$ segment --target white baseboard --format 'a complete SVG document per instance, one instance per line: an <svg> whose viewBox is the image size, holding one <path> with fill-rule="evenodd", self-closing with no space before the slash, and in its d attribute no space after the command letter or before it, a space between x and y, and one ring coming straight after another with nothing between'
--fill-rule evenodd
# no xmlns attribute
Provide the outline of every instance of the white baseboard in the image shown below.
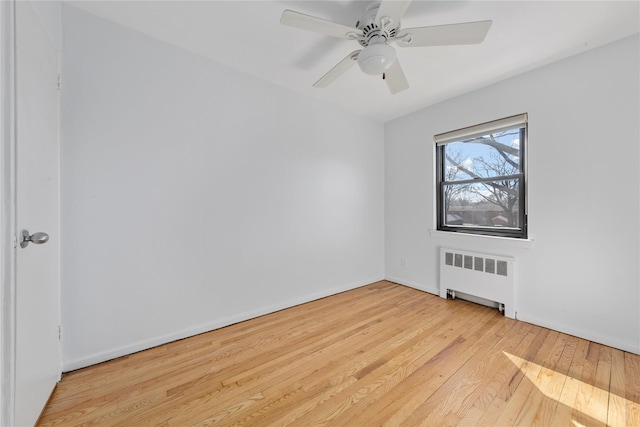
<svg viewBox="0 0 640 427"><path fill-rule="evenodd" d="M63 361L62 372L67 372L85 367L154 347L174 341L207 332L264 315L326 297L381 281L385 277L375 277L370 279L356 282L295 298L268 306L230 316L187 328L167 334L150 338L107 351L76 359Z"/></svg>
<svg viewBox="0 0 640 427"><path fill-rule="evenodd" d="M640 355L640 343L635 345L627 342L620 342L605 336L601 336L593 333L564 325L557 324L553 322L538 319L532 316L518 312L517 317L518 320L557 331L605 345L625 351ZM386 280L413 288L419 290L434 294L439 296L439 289L428 288L423 285L393 277L387 276Z"/></svg>
<svg viewBox="0 0 640 427"><path fill-rule="evenodd" d="M620 342L605 336L601 336L587 331L556 323L538 319L525 313L518 312L517 317L518 320L522 321L553 330L577 337L598 343L618 349L640 355L640 343L634 345L627 342Z"/></svg>
<svg viewBox="0 0 640 427"><path fill-rule="evenodd" d="M333 288L312 294L295 298L279 303L220 319L215 319L207 323L193 326L182 330L136 342L131 344L107 351L98 353L85 357L63 362L62 368L63 372L67 372L158 346L163 344L220 328L305 303L371 284L382 280L386 280L436 295L440 295L438 289L429 288L420 284L388 276L386 277L377 277ZM640 345L636 345L620 342L585 331L538 319L519 312L517 318L522 321L568 334L640 355Z"/></svg>
<svg viewBox="0 0 640 427"><path fill-rule="evenodd" d="M433 294L439 295L439 290L437 289L425 287L424 285L419 284L401 279L389 276L384 279L386 280L406 286L419 290Z"/></svg>

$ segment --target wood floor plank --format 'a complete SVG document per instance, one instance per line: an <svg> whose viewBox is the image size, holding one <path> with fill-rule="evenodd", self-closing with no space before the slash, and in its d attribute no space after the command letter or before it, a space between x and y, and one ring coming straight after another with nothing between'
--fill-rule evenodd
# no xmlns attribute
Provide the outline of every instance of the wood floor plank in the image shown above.
<svg viewBox="0 0 640 427"><path fill-rule="evenodd" d="M506 330L498 332L499 338L490 335L483 335L468 348L464 351L457 350L458 355L450 354L446 355L447 362L455 361L455 369L450 364L448 368L454 370L449 375L435 376L423 380L422 393L416 395L394 415L389 420L385 421L385 425L419 425L428 417L432 410L438 408L441 402L450 398L450 393L457 383L463 380L473 367L473 363L469 363L469 360L477 360L486 356L487 351L495 346L496 342L511 336L505 332L512 327L528 329L530 325L521 324L517 325L505 324ZM519 335L517 332L513 336ZM521 339L520 335L517 339Z"/></svg>
<svg viewBox="0 0 640 427"><path fill-rule="evenodd" d="M431 322L416 329L411 329L407 332L400 329L385 341L379 339L377 344L355 346L356 353L350 355L346 348L338 352L342 356L337 360L329 360L323 367L313 371L312 376L304 379L304 387L310 398L305 405L307 409L325 401L329 386L331 397L343 389L339 386L342 380L357 381L356 377L361 376L365 370L370 370L378 364L377 360L387 351L398 346L398 344L425 333L430 333L430 329L437 328L436 320L439 316L435 310ZM295 413L294 408L281 408L289 418ZM319 382L314 380L313 375L317 378L332 378L329 382ZM316 392L316 398L310 397ZM362 350L367 347L367 351Z"/></svg>
<svg viewBox="0 0 640 427"><path fill-rule="evenodd" d="M452 364L461 364L468 360L478 347L490 336L492 331L498 331L499 334L514 326L500 322L491 321L484 325L488 334L476 333L459 336L448 345L443 348L403 382L401 387L397 387L384 397L382 408L377 408L376 416L363 425L374 424L374 419L386 426L398 425L412 414L414 410L427 401L430 397L450 377L442 373ZM407 389L413 391L407 394Z"/></svg>
<svg viewBox="0 0 640 427"><path fill-rule="evenodd" d="M539 374L541 367L536 361L536 356L543 343L548 342L546 339L549 331L538 327L534 327L530 334L535 334L535 337L525 351L518 354L506 354L518 369L518 373L514 376L512 381L497 395L507 401L507 404L502 408L502 412L498 418L496 424L499 425L515 425L517 418L526 402L533 387L531 380Z"/></svg>
<svg viewBox="0 0 640 427"><path fill-rule="evenodd" d="M544 399L538 409L532 425L549 426L552 422L567 376L574 357L579 340L578 338L561 334L561 336L566 342L561 356L553 370L548 370L545 372L548 376L544 388L548 399Z"/></svg>
<svg viewBox="0 0 640 427"><path fill-rule="evenodd" d="M446 412L449 408L460 416L464 416L466 412L473 404L491 380L494 369L504 366L505 362L504 352L512 352L526 353L530 347L539 348L549 330L535 329L523 336L514 334L505 336L492 347L488 348L486 354L480 351L475 354L473 358L469 359L443 387L439 392L442 396L438 407L431 409L428 405L424 408L429 415L420 423L427 426L439 424L444 421L440 418L446 416ZM420 416L417 412L409 422L418 421L416 417ZM449 383L453 388L446 387Z"/></svg>
<svg viewBox="0 0 640 427"><path fill-rule="evenodd" d="M367 370L366 375L356 375L360 382L351 387L352 394L345 396L343 401L331 410L327 411L329 415L325 419L326 423L332 423L337 418L348 424L360 425L359 417L370 413L376 409L379 399L388 394L390 390L401 384L408 377L427 362L444 343L437 345L437 341L431 336L423 337L420 341L403 343L387 353L385 358L377 361L372 368ZM447 325L448 331L461 330L468 326L456 319L451 319ZM472 333L483 324L487 317L480 317L474 327L467 332ZM455 334L448 334L449 342ZM447 343L447 334L442 339ZM489 316L495 316L495 313L489 313Z"/></svg>
<svg viewBox="0 0 640 427"><path fill-rule="evenodd" d="M362 386L364 378L369 374L384 365L387 360L391 358L393 354L400 352L409 346L413 346L415 342L421 343L427 341L435 332L443 329L444 325L450 325L454 313L462 314L464 311L464 306L460 310L455 312L447 311L448 316L434 323L428 322L423 324L417 323L410 327L408 332L403 333L389 341L383 346L373 350L372 352L367 351L357 358L347 363L347 370L339 374L339 378L346 376L354 378L358 384L347 388L332 396L333 398L337 399L341 396L347 396L351 393L357 393L358 388ZM314 407L316 415L320 414L320 411L329 412L335 412L328 408L323 399L318 401ZM295 419L291 416L298 411L292 411L286 416L286 422L304 422L304 420ZM310 393L314 393L314 386L306 387ZM438 341L433 339L430 345L435 346ZM285 420L276 420L275 423L283 423ZM333 404L339 404L339 400ZM410 332L415 331L420 333Z"/></svg>
<svg viewBox="0 0 640 427"><path fill-rule="evenodd" d="M632 426L636 426L640 425L640 355L636 355L629 353L625 353L625 370L624 374L625 378L626 420L627 425Z"/></svg>
<svg viewBox="0 0 640 427"><path fill-rule="evenodd" d="M529 388L529 393L521 404L518 414L513 422L514 425L525 426L532 425L535 419L538 408L547 397L546 396L549 378L552 373L561 355L565 345L558 332L551 331L548 335L536 358L525 368L531 372L537 372L537 375L527 375L527 378L522 380L528 382L521 385L518 389L519 396L523 396ZM515 402L517 398L513 397L510 402Z"/></svg>
<svg viewBox="0 0 640 427"><path fill-rule="evenodd" d="M144 351L63 375L38 423L43 426L74 426L81 425L124 426L247 425L251 426L312 425L350 426L481 425L640 425L640 356L500 316L496 310L459 300L448 300L386 281L380 282Z"/></svg>
<svg viewBox="0 0 640 427"><path fill-rule="evenodd" d="M506 375L498 375L503 372L512 372L515 366L509 357L511 354L522 354L526 352L525 343L527 342L523 340L516 346L507 346L502 350L502 354L487 372L484 381L476 389L468 401L466 406L461 406L457 413L462 420L465 416L467 411L471 409L471 404L474 407L481 407L480 402L488 402L497 395L497 390L502 389L506 382L499 383L499 381L510 376ZM559 333L554 331L550 331L536 355L547 354L547 349L552 345L556 344Z"/></svg>
<svg viewBox="0 0 640 427"><path fill-rule="evenodd" d="M596 343L589 343L587 356L581 376L577 380L577 392L575 401L572 408L572 422L584 425L606 425L607 418L608 398L608 387L606 392L599 389L595 386L596 380L597 368L602 346Z"/></svg>
<svg viewBox="0 0 640 427"><path fill-rule="evenodd" d="M580 340L578 344L568 372L554 413L552 419L564 425L571 425L574 412L574 405L576 402L582 380L582 373L585 365L587 365L587 356L590 344L590 341Z"/></svg>
<svg viewBox="0 0 640 427"><path fill-rule="evenodd" d="M617 426L626 425L626 394L625 375L624 371L625 367L625 352L613 348L611 356L611 370L610 387L609 406L607 424L610 426Z"/></svg>
<svg viewBox="0 0 640 427"><path fill-rule="evenodd" d="M429 315L430 321L417 328L411 328L407 331L400 331L393 338L382 345L371 347L365 352L359 351L358 355L350 360L347 366L351 366L337 374L338 382L335 378L331 381L332 389L332 397L343 391L343 387L335 387L340 380L345 378L356 381L383 364L386 354L393 352L399 347L405 346L424 335L430 335L433 328L442 328L434 321L438 319L436 311L432 311L432 314ZM299 408L281 408L281 412L285 410L287 420L278 420L277 424L281 424L294 421L299 422L295 418L295 413L300 413ZM311 400L311 406L307 405L307 409L314 406L314 408L325 401L326 393L322 384L315 403ZM305 389L310 395L316 391L313 384L313 380L309 378ZM449 322L450 320L442 318L438 323ZM447 314L452 315L452 311L448 310ZM263 419L266 423L270 418Z"/></svg>
<svg viewBox="0 0 640 427"><path fill-rule="evenodd" d="M299 356L297 361L287 361L285 365L274 366L269 363L264 363L257 365L253 371L254 376L253 380L266 379L271 375L277 374L282 375L283 373L282 366L286 366L286 377L281 380L293 381L296 383L295 390L302 389L301 381L294 381L297 378L304 375L312 367L317 366L321 363L322 353L334 350L336 354L342 354L346 349L335 349L332 347L342 347L348 338L349 343L356 349L365 346L373 347L371 340L377 338L382 338L373 328L368 328L360 331L356 334L352 332L346 334L342 333L337 337L332 337L327 342L319 341L314 342L314 346L301 353L295 353ZM226 422L231 422L236 418L246 417L248 414L237 413L234 417L229 418ZM369 321L367 325L372 327L379 326L380 320ZM255 390L249 386L247 391L243 392L243 396ZM235 399L234 395L223 399L218 399L222 404L231 397ZM381 330L382 333L388 334L394 330L387 331ZM260 389L265 388L261 383L256 386ZM412 313L408 312L404 314L410 318ZM234 384L245 385L241 382L235 382ZM279 381L273 381L274 384L279 384ZM180 418L173 420L179 422ZM272 410L275 405L270 405ZM265 412L260 408L260 413ZM400 329L395 331L399 333ZM294 370L298 367L298 371Z"/></svg>
<svg viewBox="0 0 640 427"><path fill-rule="evenodd" d="M510 360L506 369L495 372L493 380L486 389L484 394L473 404L483 412L477 423L479 425L496 425L497 420L507 404L511 396L509 390L513 390L514 383L519 383L522 377L522 373L517 365ZM575 342L574 345L566 345L561 353L559 366L564 359L567 371L572 358L575 347ZM559 387L558 394L561 391L564 380L564 376ZM550 410L555 412L555 405L553 405ZM569 340L574 337L563 336ZM544 400L543 405L548 401ZM550 425L548 423L542 425Z"/></svg>

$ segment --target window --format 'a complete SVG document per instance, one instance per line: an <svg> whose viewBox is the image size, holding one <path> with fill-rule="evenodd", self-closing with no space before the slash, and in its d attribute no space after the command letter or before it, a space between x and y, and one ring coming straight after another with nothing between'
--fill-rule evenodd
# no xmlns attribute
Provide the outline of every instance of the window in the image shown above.
<svg viewBox="0 0 640 427"><path fill-rule="evenodd" d="M519 238L527 238L527 222L525 188L525 150L527 134L527 115L523 114L434 136L436 147L437 223L437 230Z"/></svg>

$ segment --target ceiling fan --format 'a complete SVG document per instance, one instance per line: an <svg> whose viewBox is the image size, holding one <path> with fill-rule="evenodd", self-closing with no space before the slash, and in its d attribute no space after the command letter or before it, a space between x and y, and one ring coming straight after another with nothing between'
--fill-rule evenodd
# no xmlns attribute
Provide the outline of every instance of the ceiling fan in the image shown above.
<svg viewBox="0 0 640 427"><path fill-rule="evenodd" d="M408 88L409 84L397 59L395 49L389 44L394 43L401 47L413 47L455 45L477 44L483 41L490 28L492 20L410 28L401 28L400 21L410 4L411 0L398 1L386 0L379 2L373 2L367 6L361 19L352 27L347 26L291 10L284 10L280 21L282 24L339 38L344 38L357 41L363 48L350 53L312 86L325 88L357 62L363 72L372 75L381 75L393 95Z"/></svg>

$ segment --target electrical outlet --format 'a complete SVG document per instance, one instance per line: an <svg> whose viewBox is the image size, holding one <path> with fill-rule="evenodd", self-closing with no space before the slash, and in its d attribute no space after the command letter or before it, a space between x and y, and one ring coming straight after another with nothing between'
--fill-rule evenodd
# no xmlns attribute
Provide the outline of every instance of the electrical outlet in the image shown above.
<svg viewBox="0 0 640 427"><path fill-rule="evenodd" d="M400 263L402 268L407 268L407 259L405 258L401 258Z"/></svg>

